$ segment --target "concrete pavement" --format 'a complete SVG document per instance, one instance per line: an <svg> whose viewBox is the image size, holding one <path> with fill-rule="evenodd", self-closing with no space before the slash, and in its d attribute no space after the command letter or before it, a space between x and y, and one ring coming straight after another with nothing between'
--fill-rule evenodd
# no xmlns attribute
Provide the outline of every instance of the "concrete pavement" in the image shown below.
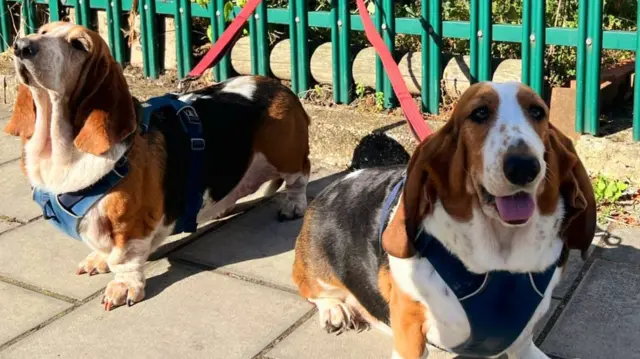
<svg viewBox="0 0 640 359"><path fill-rule="evenodd" d="M294 241L302 221L276 222L278 195L233 218L211 224L194 236L171 238L147 265L147 298L134 306L105 312L99 302L104 287L113 275L75 276L76 264L90 252L85 245L61 235L41 219L39 210L29 199L29 187L19 168L20 143L18 139L0 134L0 319L0 358L157 358L170 357L193 358L252 358L291 359L390 358L391 339L376 331L330 335L320 329L314 308L298 296L290 279ZM582 261L576 253L572 254L570 268L561 286L555 291L552 309L537 330L537 340L543 350L556 359L640 358L640 229L600 234L587 261ZM333 171L317 170L308 193L313 196L336 176ZM0 127L5 127L7 111L0 113Z"/></svg>

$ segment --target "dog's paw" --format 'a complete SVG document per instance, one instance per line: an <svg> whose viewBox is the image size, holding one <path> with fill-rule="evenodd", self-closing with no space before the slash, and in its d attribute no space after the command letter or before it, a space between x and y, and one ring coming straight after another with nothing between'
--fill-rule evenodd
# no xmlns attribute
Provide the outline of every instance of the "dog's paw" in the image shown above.
<svg viewBox="0 0 640 359"><path fill-rule="evenodd" d="M281 207L278 213L278 220L282 222L282 221L293 220L299 218L303 216L307 207L307 201L306 196L300 196L296 197L290 198L287 197Z"/></svg>
<svg viewBox="0 0 640 359"><path fill-rule="evenodd" d="M117 274L115 279L108 283L106 290L102 299L102 303L106 311L109 311L126 303L130 307L144 298L145 294L144 288L145 284L143 279L141 279L141 273L135 273L121 273Z"/></svg>
<svg viewBox="0 0 640 359"><path fill-rule="evenodd" d="M83 261L79 263L76 273L77 275L81 275L87 273L91 276L98 274L110 273L110 270L106 260L107 256L99 252L91 252Z"/></svg>
<svg viewBox="0 0 640 359"><path fill-rule="evenodd" d="M319 318L321 327L327 331L327 333L335 333L338 335L346 331L352 330L361 331L369 329L369 324L356 313L349 308L349 306L340 300L327 298L321 302L316 302L319 312Z"/></svg>

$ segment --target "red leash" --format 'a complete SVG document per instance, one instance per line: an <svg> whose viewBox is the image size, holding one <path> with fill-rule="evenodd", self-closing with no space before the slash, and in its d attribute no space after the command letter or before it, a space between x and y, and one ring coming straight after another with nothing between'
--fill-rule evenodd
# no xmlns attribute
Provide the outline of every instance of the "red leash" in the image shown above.
<svg viewBox="0 0 640 359"><path fill-rule="evenodd" d="M402 109L414 135L420 142L433 133L424 120L405 83L398 67L390 52L387 48L383 40L376 30L367 10L364 0L356 0L360 16L362 20L367 38L373 46L380 57Z"/></svg>
<svg viewBox="0 0 640 359"><path fill-rule="evenodd" d="M396 63L381 37L376 30L366 8L363 0L356 0L367 38L373 46L380 57L405 116L414 135L420 142L433 133L424 120L407 87ZM256 7L260 4L261 0L248 0L238 15L213 46L194 68L188 74L187 78L196 78L202 75L206 69L218 63L234 44L240 34L240 30Z"/></svg>
<svg viewBox="0 0 640 359"><path fill-rule="evenodd" d="M213 46L194 68L189 72L188 77L191 78L195 78L201 76L207 68L218 63L221 59L231 48L241 33L240 30L262 0L249 0L241 10L237 17L232 22L228 28L223 33Z"/></svg>

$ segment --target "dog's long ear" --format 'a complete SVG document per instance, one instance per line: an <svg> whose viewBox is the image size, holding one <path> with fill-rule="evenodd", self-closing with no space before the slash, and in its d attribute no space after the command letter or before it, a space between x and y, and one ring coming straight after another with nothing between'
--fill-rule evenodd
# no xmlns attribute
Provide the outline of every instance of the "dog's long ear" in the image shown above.
<svg viewBox="0 0 640 359"><path fill-rule="evenodd" d="M5 126L4 131L10 135L19 136L25 139L29 138L33 135L36 119L36 111L35 104L31 92L27 86L21 83L18 87L16 100L14 106L12 115L7 125Z"/></svg>
<svg viewBox="0 0 640 359"><path fill-rule="evenodd" d="M86 41L88 49L91 55L86 69L79 82L79 86L74 93L74 102L71 109L74 116L74 127L79 129L73 144L81 151L97 155L103 154L136 130L137 124L133 101L120 65L112 58L104 41L95 33L87 31Z"/></svg>
<svg viewBox="0 0 640 359"><path fill-rule="evenodd" d="M539 205L542 213L554 211L560 195L564 199L565 215L559 230L567 248L580 250L584 259L594 237L596 228L596 203L594 190L587 172L578 156L571 140L555 127L551 123L545 143L546 150L545 157L548 167L544 192L539 196Z"/></svg>
<svg viewBox="0 0 640 359"><path fill-rule="evenodd" d="M440 200L448 213L457 220L467 220L471 217L472 197L466 191L467 168L465 147L462 141L458 140L458 131L456 127L456 122L453 117L437 132L422 142L412 155L407 170L407 177L400 204L395 216L390 222L382 237L384 249L392 256L402 258L411 257L415 252L412 243L418 232L423 219L433 211L436 201Z"/></svg>

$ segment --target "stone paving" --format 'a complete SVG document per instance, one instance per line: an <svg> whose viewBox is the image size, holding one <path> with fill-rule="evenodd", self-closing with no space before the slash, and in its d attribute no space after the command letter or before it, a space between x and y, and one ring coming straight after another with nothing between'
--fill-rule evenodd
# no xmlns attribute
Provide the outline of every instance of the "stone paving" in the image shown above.
<svg viewBox="0 0 640 359"><path fill-rule="evenodd" d="M75 276L76 264L90 252L84 244L64 237L43 221L39 211L29 198L29 187L19 168L20 140L1 134L0 139L0 319L0 358L225 358L295 359L390 358L391 339L378 331L329 335L320 329L314 308L297 295L290 277L294 242L302 221L283 223L276 222L276 208L281 195L260 201L234 217L207 225L195 235L170 238L147 265L147 298L137 305L105 312L100 304L100 295L112 275ZM640 229L600 233L586 262L572 253L569 272L555 292L552 308L537 330L537 342L552 358L618 358L623 359L640 358ZM315 170L309 193L311 197L340 175L328 170ZM0 113L0 128L5 127L8 111ZM447 354L434 352L436 358L452 358Z"/></svg>

